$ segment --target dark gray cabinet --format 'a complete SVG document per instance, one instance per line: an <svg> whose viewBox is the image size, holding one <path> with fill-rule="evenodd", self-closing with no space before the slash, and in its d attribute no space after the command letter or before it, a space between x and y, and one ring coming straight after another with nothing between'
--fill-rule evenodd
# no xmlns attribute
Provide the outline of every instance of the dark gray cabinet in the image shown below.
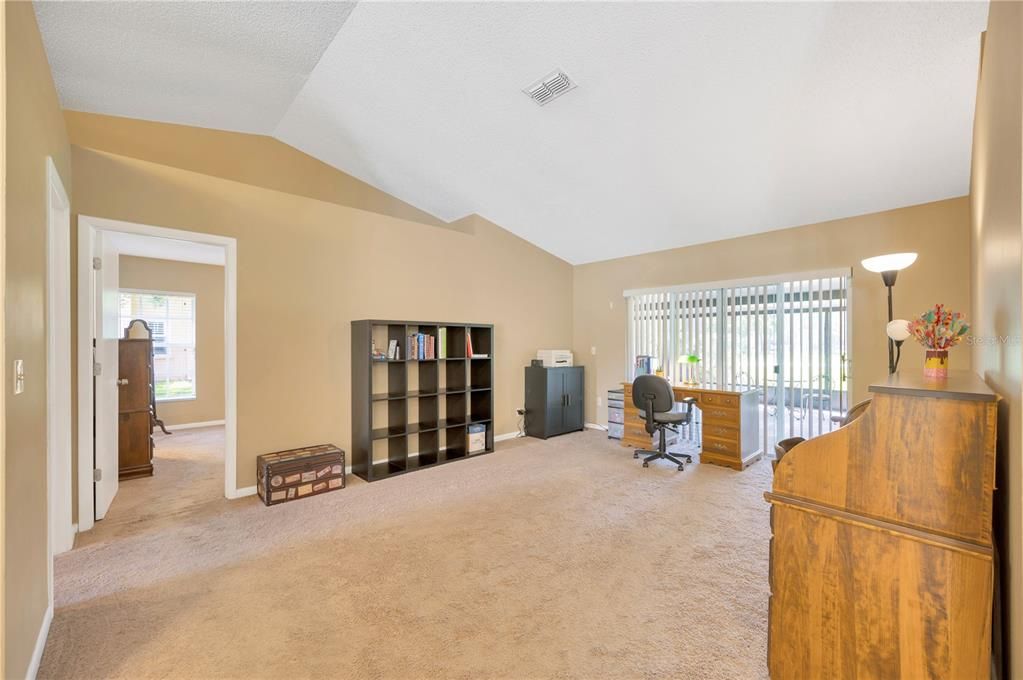
<svg viewBox="0 0 1023 680"><path fill-rule="evenodd" d="M584 426L584 367L557 367L549 368L537 366L525 367L525 429L527 435L545 439L560 434L582 430Z"/></svg>

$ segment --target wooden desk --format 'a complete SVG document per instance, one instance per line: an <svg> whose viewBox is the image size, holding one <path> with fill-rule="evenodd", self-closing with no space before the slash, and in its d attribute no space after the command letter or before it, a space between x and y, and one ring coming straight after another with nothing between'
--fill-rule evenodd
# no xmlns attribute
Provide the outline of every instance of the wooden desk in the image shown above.
<svg viewBox="0 0 1023 680"><path fill-rule="evenodd" d="M755 389L726 390L706 385L694 386L672 386L676 401L690 396L697 400L696 406L702 413L702 429L700 461L742 470L762 456L758 402L760 392ZM624 430L621 445L628 448L642 449L651 447L651 435L645 431L645 416L632 404L632 383L622 383L624 391Z"/></svg>
<svg viewBox="0 0 1023 680"><path fill-rule="evenodd" d="M992 525L998 398L975 374L951 371L947 381L924 381L917 367L906 375L891 376L886 383L871 385L872 401L855 419L839 429L795 445L777 462L771 491L765 495L771 504L770 588L768 665L771 679L826 678L853 680L868 678L989 678L994 570Z"/></svg>

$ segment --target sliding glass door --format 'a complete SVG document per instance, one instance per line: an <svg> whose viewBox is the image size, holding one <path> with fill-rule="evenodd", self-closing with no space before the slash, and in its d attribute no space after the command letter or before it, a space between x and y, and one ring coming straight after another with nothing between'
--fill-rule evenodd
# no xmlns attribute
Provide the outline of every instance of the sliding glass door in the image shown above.
<svg viewBox="0 0 1023 680"><path fill-rule="evenodd" d="M849 270L777 278L757 281L731 282L626 292L629 303L629 378L647 370L660 372L676 385L693 377L707 389L757 390L760 398L761 432L766 453L772 454L774 443L789 436L811 437L835 429L848 405Z"/></svg>

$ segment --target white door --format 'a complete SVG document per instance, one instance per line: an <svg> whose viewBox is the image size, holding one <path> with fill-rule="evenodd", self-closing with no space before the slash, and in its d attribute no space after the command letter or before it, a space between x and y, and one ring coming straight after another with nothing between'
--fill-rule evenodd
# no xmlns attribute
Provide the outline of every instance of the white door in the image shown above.
<svg viewBox="0 0 1023 680"><path fill-rule="evenodd" d="M105 516L118 489L118 392L117 381L119 373L118 358L118 341L122 334L119 325L118 255L111 242L110 235L97 229L94 240L94 257L98 258L101 267L93 273L96 308L96 316L94 324L94 356L100 367L94 381L95 429L94 462L99 478L95 483L95 519L99 520Z"/></svg>

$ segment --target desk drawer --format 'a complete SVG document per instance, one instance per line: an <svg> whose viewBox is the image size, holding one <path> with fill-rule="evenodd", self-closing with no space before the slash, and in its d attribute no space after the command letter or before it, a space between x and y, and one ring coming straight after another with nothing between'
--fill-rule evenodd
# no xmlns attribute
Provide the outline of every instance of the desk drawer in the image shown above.
<svg viewBox="0 0 1023 680"><path fill-rule="evenodd" d="M727 407L735 409L739 408L740 400L739 395L733 394L703 393L700 397L700 402L701 406L715 407Z"/></svg>
<svg viewBox="0 0 1023 680"><path fill-rule="evenodd" d="M739 442L740 438L740 432L738 428L738 424L731 425L724 422L708 422L703 425L702 432L703 436L707 436L722 440Z"/></svg>
<svg viewBox="0 0 1023 680"><path fill-rule="evenodd" d="M730 440L722 439L704 434L702 444L703 450L719 454L724 454L739 455L739 444L737 440Z"/></svg>
<svg viewBox="0 0 1023 680"><path fill-rule="evenodd" d="M712 422L718 424L731 425L738 427L740 421L739 412L737 409L724 408L716 406L706 406L701 409L704 422Z"/></svg>

